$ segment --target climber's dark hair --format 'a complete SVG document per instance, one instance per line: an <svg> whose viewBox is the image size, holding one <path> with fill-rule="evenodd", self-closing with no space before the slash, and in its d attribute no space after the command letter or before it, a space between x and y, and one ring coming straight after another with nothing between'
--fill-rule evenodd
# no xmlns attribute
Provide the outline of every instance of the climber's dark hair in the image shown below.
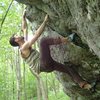
<svg viewBox="0 0 100 100"><path fill-rule="evenodd" d="M19 45L16 41L15 43L15 39L14 35L16 34L14 34L10 37L9 42L11 45L12 46L17 47L15 46L19 46Z"/></svg>

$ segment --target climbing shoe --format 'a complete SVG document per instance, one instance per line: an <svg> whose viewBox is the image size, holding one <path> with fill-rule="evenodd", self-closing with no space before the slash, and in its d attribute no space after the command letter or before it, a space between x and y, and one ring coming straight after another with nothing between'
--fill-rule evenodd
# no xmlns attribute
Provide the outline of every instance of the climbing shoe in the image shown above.
<svg viewBox="0 0 100 100"><path fill-rule="evenodd" d="M96 80L95 79L92 83L91 81L91 86L92 86L90 90L92 93L96 92L96 87L97 85L100 81Z"/></svg>
<svg viewBox="0 0 100 100"><path fill-rule="evenodd" d="M75 34L76 33L73 33L69 35L68 38L69 41L73 42Z"/></svg>
<svg viewBox="0 0 100 100"><path fill-rule="evenodd" d="M68 40L72 42L74 44L80 47L85 49L89 49L88 45L82 42L81 38L75 33L73 33L68 36Z"/></svg>

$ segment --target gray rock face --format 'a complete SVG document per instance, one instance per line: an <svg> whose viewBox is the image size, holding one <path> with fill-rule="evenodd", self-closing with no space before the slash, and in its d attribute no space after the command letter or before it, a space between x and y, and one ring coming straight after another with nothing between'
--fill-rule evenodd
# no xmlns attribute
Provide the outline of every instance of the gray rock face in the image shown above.
<svg viewBox="0 0 100 100"><path fill-rule="evenodd" d="M62 36L67 36L72 32L76 32L80 39L74 40L76 41L80 44L77 46L77 43L75 44L62 45L58 46L53 46L51 47L52 57L56 60L62 63L69 61L74 62L72 63L77 64L81 65L77 68L76 68L82 77L91 82L92 81L96 79L100 73L100 1L98 0L15 0L21 3L26 4L27 6L26 11L27 9L27 18L28 18L30 22L39 24L42 22L44 17L46 13L49 15L49 23L48 21L46 32L47 30L48 35L53 36L57 36L58 34ZM99 96L100 90L100 86L98 83L97 87L97 91L95 93L91 93L91 92L86 90L80 89L78 85L73 82L68 75L62 74L64 73L55 72L57 77L63 86L64 88L65 93L71 97L72 97L72 100L99 100L100 98L100 94Z"/></svg>

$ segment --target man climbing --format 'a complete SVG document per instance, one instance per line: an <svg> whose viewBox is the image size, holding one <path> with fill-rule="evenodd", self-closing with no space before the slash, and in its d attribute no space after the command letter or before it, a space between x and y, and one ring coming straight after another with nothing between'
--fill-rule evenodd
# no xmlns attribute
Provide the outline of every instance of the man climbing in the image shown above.
<svg viewBox="0 0 100 100"><path fill-rule="evenodd" d="M65 65L55 61L55 59L54 61L50 54L50 45L57 45L63 43L65 44L66 43L70 42L70 39L62 37L53 38L51 37L42 38L40 42L40 53L34 49L33 50L32 46L40 36L43 32L45 28L46 24L48 20L48 15L46 15L43 22L34 34L30 40L27 39L27 25L26 16L25 18L26 14L24 11L22 22L22 30L24 34L24 37L22 36L13 35L10 39L9 41L11 45L15 47L19 47L19 49L21 53L22 58L29 64L31 70L39 74L39 73L44 72L48 72L57 71L67 73L72 79L74 81L82 88L86 89L90 89L91 87L91 85L83 79L82 78L74 69L73 66L75 67L77 65L71 64L69 64ZM74 35L70 36L71 37Z"/></svg>

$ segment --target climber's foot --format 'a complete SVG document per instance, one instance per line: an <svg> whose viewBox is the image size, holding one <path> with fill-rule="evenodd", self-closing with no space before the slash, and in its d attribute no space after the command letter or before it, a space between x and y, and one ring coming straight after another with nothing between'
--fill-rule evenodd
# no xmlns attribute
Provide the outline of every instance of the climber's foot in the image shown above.
<svg viewBox="0 0 100 100"><path fill-rule="evenodd" d="M89 90L92 88L91 84L87 83L89 82L84 81L82 82L80 82L79 85L81 88Z"/></svg>
<svg viewBox="0 0 100 100"><path fill-rule="evenodd" d="M96 87L98 83L98 80L96 80L92 82L91 85L92 86L90 90L92 93L96 92Z"/></svg>
<svg viewBox="0 0 100 100"><path fill-rule="evenodd" d="M73 42L73 41L75 37L75 33L70 34L68 37L67 37L69 41Z"/></svg>
<svg viewBox="0 0 100 100"><path fill-rule="evenodd" d="M76 45L87 50L89 50L89 48L87 44L83 43L81 39L77 34L78 33L73 32L67 37L69 41L70 42L71 42Z"/></svg>

